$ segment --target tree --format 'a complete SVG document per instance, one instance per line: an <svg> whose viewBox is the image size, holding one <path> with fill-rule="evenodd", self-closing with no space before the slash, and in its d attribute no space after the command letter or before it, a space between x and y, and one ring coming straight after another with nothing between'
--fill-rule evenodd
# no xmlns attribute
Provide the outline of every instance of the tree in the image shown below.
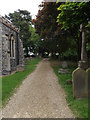
<svg viewBox="0 0 90 120"><path fill-rule="evenodd" d="M89 15L90 11L90 2L79 2L81 3L77 2L67 2L59 6L58 10L60 10L61 11L57 18L59 18L56 20L60 23L58 24L63 24L62 28L64 28L66 30L70 28L75 28L75 26L79 25L80 27L80 24L88 25L88 24L90 20L90 13Z"/></svg>
<svg viewBox="0 0 90 120"><path fill-rule="evenodd" d="M29 12L26 10L22 10L18 9L20 10L13 12L15 13L9 13L8 17L6 14L5 17L11 21L18 29L19 27L20 33L20 38L23 42L24 47L26 50L26 54L28 57L28 49L29 39L31 35L30 31L29 30L29 26L31 23L31 17L30 12Z"/></svg>
<svg viewBox="0 0 90 120"><path fill-rule="evenodd" d="M36 28L32 27L32 25L29 26L29 30L31 34L31 35L29 39L29 51L34 53L34 54L38 53L39 49L40 39L39 35L36 33L35 34L35 29Z"/></svg>
<svg viewBox="0 0 90 120"><path fill-rule="evenodd" d="M56 4L54 1L54 3L50 2L46 2L41 5L42 9L38 11L38 13L36 19L37 20L34 20L36 31L41 37L42 38L44 43L43 45L43 49L44 53L46 51L53 53L51 54L56 54L57 52L61 54L61 52L65 51L69 48L66 47L67 44L67 46L71 44L68 44L68 41L66 37L67 34L68 33L63 30L61 30L61 25L58 26L58 23L56 22L57 20L57 16L59 13L59 11L57 9L61 3Z"/></svg>
<svg viewBox="0 0 90 120"><path fill-rule="evenodd" d="M81 36L82 38L80 31L80 26L82 23L84 27L89 26L90 16L90 2L83 2L77 3L79 2L74 3L76 2L72 3L68 2L64 4L59 6L58 10L59 10L61 11L57 18L58 18L57 20L59 24L62 24L62 29L71 31L72 36L75 37L75 41L77 42L79 58L80 59L81 54L80 54L81 52ZM84 40L83 38L84 42L83 41L82 43L84 43L83 48L85 51L84 47L85 49L86 42L89 42L87 41L89 40L85 41L85 38ZM85 53L84 51L83 53Z"/></svg>

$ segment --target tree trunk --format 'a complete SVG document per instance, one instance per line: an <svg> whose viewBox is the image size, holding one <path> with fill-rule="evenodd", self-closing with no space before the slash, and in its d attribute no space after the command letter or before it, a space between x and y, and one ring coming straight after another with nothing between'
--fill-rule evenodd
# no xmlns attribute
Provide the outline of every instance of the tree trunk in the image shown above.
<svg viewBox="0 0 90 120"><path fill-rule="evenodd" d="M26 49L26 55L28 58L28 47L24 48Z"/></svg>

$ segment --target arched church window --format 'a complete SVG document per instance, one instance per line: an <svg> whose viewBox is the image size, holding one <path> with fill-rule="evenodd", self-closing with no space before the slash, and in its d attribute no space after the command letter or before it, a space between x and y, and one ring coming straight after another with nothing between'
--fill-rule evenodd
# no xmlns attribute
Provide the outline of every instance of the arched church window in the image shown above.
<svg viewBox="0 0 90 120"><path fill-rule="evenodd" d="M13 35L11 35L10 40L10 57L15 57L15 40Z"/></svg>

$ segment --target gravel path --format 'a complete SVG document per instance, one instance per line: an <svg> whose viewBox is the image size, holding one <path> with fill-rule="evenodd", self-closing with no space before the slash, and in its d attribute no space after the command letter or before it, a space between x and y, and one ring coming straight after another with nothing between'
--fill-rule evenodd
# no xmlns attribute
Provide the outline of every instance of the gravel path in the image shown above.
<svg viewBox="0 0 90 120"><path fill-rule="evenodd" d="M7 105L3 110L3 117L6 118L72 118L74 117L71 111L68 107L66 103L65 96L65 94L63 90L59 84L58 81L58 79L54 73L53 70L50 65L49 61L45 60L42 60L38 65L35 71L32 73L25 79L20 87L21 88L18 88L16 93L11 97L11 99Z"/></svg>

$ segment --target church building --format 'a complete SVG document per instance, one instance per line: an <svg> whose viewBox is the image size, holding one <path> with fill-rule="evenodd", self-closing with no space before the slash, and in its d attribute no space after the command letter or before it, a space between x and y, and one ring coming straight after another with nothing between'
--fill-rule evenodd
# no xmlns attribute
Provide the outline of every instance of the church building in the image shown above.
<svg viewBox="0 0 90 120"><path fill-rule="evenodd" d="M12 73L12 72L17 70L20 66L21 67L23 68L24 66L24 57L23 46L22 42L19 38L19 31L14 25L13 26L11 22L2 17L0 17L0 75L8 75Z"/></svg>

